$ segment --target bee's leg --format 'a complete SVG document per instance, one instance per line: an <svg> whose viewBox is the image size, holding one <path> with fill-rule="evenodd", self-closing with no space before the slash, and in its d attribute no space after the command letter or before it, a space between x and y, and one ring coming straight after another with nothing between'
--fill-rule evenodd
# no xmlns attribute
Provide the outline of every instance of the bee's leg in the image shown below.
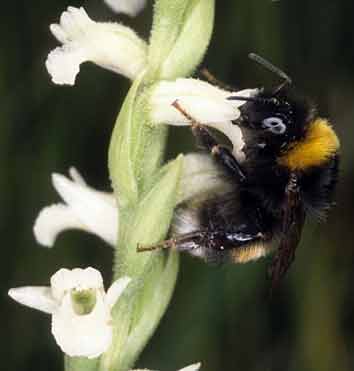
<svg viewBox="0 0 354 371"><path fill-rule="evenodd" d="M153 245L145 246L138 245L137 252L151 251L158 249L175 249L181 251L190 251L193 255L193 250L201 250L197 255L206 256L209 251L221 251L233 249L246 245L250 243L266 239L266 236L262 233L258 231L249 229L244 224L239 227L232 230L217 229L213 230L209 229L201 230L177 236L171 239L165 240Z"/></svg>
<svg viewBox="0 0 354 371"><path fill-rule="evenodd" d="M206 127L205 125L199 123L192 117L179 105L178 101L175 101L172 105L186 117L191 123L191 128L194 135L200 142L203 147L204 148L211 152L211 154L215 157L216 161L222 165L232 176L237 176L238 180L242 182L246 180L246 175L242 168L230 150L220 145Z"/></svg>
<svg viewBox="0 0 354 371"><path fill-rule="evenodd" d="M147 245L143 246L138 244L137 248L137 252L152 251L158 249L176 249L180 251L187 251L197 247L200 245L205 235L205 231L196 231L177 236L173 238L162 241L152 245Z"/></svg>

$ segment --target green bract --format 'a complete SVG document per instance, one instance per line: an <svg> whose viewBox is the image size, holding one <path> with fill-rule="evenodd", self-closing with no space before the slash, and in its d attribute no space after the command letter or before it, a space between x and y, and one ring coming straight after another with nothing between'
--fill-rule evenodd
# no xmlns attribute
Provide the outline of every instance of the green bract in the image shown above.
<svg viewBox="0 0 354 371"><path fill-rule="evenodd" d="M155 2L154 15L154 19L149 46L148 55L148 63L155 79L172 79L187 76L191 74L200 62L206 50L209 43L213 27L214 9L214 0L177 0L173 1L165 0L158 0Z"/></svg>

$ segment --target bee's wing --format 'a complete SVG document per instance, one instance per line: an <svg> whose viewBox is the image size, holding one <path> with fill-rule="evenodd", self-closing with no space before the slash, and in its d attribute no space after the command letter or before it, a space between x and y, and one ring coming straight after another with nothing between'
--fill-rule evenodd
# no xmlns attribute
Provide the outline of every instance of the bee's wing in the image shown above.
<svg viewBox="0 0 354 371"><path fill-rule="evenodd" d="M299 243L301 236L301 234L305 219L305 214L299 188L297 182L297 176L293 173L290 178L289 182L286 189L285 198L283 209L283 218L281 238L278 249L274 256L270 266L269 273L271 281L271 286L273 290L278 284L280 280L286 273L295 258L295 251Z"/></svg>

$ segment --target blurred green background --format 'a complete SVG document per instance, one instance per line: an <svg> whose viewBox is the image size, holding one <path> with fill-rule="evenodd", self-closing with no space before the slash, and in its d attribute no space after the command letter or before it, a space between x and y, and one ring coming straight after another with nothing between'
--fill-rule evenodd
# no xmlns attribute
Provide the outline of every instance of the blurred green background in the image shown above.
<svg viewBox="0 0 354 371"><path fill-rule="evenodd" d="M265 279L267 260L240 266L211 267L188 256L182 257L178 284L172 302L157 331L138 362L140 367L171 371L196 361L202 361L204 371L234 370L239 371L345 371L354 369L354 249L353 245L354 193L354 2L350 0L279 0L218 0L217 4L215 30L204 64L222 80L243 88L274 84L277 78L247 59L247 54L253 51L265 56L290 74L297 88L317 101L321 114L331 119L342 141L342 160L336 207L325 224L307 223L301 246L298 250L296 262L271 301L267 300L268 284ZM89 64L83 65L75 87L59 87L52 84L44 66L47 53L57 45L47 26L56 20L67 5L84 6L94 20L117 20L100 0L68 3L62 0L29 2L21 1L3 3L0 18L0 201L2 249L1 268L1 370L63 370L62 356L50 333L50 319L43 314L11 302L6 293L11 286L47 284L50 276L61 267L93 266L103 271L107 283L111 276L112 251L94 236L74 231L62 234L52 250L38 246L33 238L32 225L39 210L44 206L59 200L50 183L50 175L53 171L65 173L70 165L76 165L91 185L101 189L109 189L106 161L108 144L113 123L130 83L122 77ZM193 149L193 141L187 129L173 129L170 133L170 157L181 151L187 152ZM148 37L151 21L151 6L135 19L120 17L124 23L133 27L144 37Z"/></svg>

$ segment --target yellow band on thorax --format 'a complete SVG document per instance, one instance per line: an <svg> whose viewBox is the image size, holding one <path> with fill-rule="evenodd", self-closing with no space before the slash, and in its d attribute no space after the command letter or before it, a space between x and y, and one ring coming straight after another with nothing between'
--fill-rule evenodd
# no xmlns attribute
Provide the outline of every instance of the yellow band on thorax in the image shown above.
<svg viewBox="0 0 354 371"><path fill-rule="evenodd" d="M292 146L283 154L278 159L278 163L291 169L292 170L303 170L315 166L320 166L329 160L338 150L340 146L339 140L333 129L332 129L330 124L326 119L318 118L310 124L305 137L300 141L292 144Z"/></svg>

